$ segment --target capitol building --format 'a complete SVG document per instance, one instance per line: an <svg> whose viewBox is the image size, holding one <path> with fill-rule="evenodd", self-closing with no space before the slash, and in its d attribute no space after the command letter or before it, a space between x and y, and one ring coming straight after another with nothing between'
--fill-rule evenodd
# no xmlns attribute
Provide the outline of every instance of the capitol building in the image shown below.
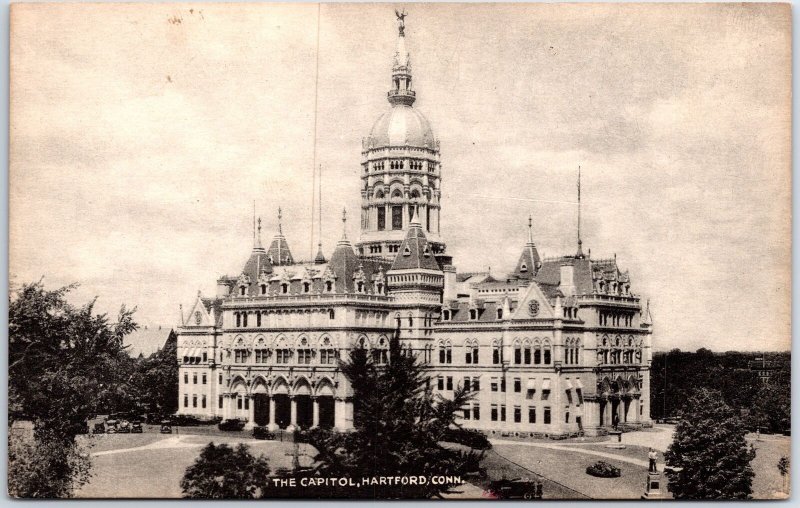
<svg viewBox="0 0 800 508"><path fill-rule="evenodd" d="M239 272L219 278L215 297L198 296L182 315L178 330L179 414L245 419L247 424L289 429L320 426L345 430L353 427L353 393L337 364L354 348L367 348L376 363L387 362L389 339L397 333L404 347L413 350L430 371L430 389L448 398L461 385L475 393L471 403L460 412L460 424L489 434L554 438L579 434L598 435L612 428L634 429L650 425L650 375L652 324L648 306L632 291L630 274L618 266L616 258L595 259L584 252L579 233L574 251L552 258L540 257L530 217L527 232L521 217L519 255L514 271L501 277L488 273L460 273L440 232L442 185L440 143L426 117L416 108L411 64L401 17L387 98L389 107L374 123L362 143L360 233L351 243L344 213L341 239L330 254L320 249L313 261L297 261L280 227L269 243L262 243L260 222L251 253Z"/></svg>

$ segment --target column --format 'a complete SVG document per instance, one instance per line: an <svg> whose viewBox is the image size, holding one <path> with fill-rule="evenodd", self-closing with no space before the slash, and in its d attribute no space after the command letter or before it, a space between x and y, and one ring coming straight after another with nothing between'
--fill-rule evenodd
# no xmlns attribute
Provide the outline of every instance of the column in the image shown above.
<svg viewBox="0 0 800 508"><path fill-rule="evenodd" d="M316 397L312 397L312 405L313 411L312 424L312 428L315 428L319 426L319 404L318 397L314 396Z"/></svg>
<svg viewBox="0 0 800 508"><path fill-rule="evenodd" d="M269 399L269 420L268 429L273 432L278 429L278 427L275 421L275 402L274 397L270 396Z"/></svg>
<svg viewBox="0 0 800 508"><path fill-rule="evenodd" d="M290 423L288 427L287 426L287 431L291 432L297 429L297 424L296 420L297 414L297 408L296 399L294 396L290 396Z"/></svg>
<svg viewBox="0 0 800 508"><path fill-rule="evenodd" d="M346 430L345 408L344 404L345 402L344 398L338 397L335 399L334 410L334 417L335 429L338 431L342 431Z"/></svg>
<svg viewBox="0 0 800 508"><path fill-rule="evenodd" d="M223 401L223 419L231 419L233 412L233 405L234 403L233 398L233 394L229 393L225 393Z"/></svg>
<svg viewBox="0 0 800 508"><path fill-rule="evenodd" d="M253 394L245 394L245 402L248 406L248 414L247 418L248 420L245 427L247 429L252 429L255 425L254 418L255 402L255 398Z"/></svg>

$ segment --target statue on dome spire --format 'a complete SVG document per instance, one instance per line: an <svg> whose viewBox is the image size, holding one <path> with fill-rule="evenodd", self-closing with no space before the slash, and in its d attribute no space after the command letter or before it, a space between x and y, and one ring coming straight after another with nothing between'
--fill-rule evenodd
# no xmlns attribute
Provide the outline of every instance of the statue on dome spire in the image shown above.
<svg viewBox="0 0 800 508"><path fill-rule="evenodd" d="M398 26L399 34L400 36L404 36L404 30L405 26L404 24L404 20L407 15L408 14L404 11L406 10L399 11L395 9L396 16L398 21Z"/></svg>

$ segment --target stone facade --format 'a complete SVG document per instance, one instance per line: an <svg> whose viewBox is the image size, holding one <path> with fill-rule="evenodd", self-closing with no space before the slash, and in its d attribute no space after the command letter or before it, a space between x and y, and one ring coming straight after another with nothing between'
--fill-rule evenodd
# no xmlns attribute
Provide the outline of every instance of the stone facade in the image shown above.
<svg viewBox="0 0 800 508"><path fill-rule="evenodd" d="M279 229L268 250L261 246L260 225L253 250L241 273L219 278L215 297L198 297L178 327L178 353L180 365L179 414L246 419L249 424L281 428L324 426L345 430L353 427L353 391L337 366L353 347L366 347L378 363L387 361L389 339L397 332L404 346L412 349L430 367L431 389L446 396L466 384L476 395L462 415L463 426L504 435L560 437L580 433L599 434L613 427L636 428L650 424L649 398L652 324L648 308L630 289L630 275L619 268L615 259L595 259L583 254L579 238L576 254L541 260L528 222L528 238L513 272L499 278L487 273L458 273L440 235L441 166L438 142L426 118L412 106L416 97L401 21L388 99L392 108L379 118L363 143L361 235L354 247L347 238L346 229L329 260L320 252L313 262L293 260L286 238Z"/></svg>

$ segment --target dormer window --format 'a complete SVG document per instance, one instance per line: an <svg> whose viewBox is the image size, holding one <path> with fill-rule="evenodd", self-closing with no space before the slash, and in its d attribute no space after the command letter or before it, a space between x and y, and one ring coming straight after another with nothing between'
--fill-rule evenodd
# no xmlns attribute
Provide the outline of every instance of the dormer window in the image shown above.
<svg viewBox="0 0 800 508"><path fill-rule="evenodd" d="M364 283L360 281L357 284L357 292L359 293L363 293L364 289Z"/></svg>
<svg viewBox="0 0 800 508"><path fill-rule="evenodd" d="M329 309L328 313L329 315L329 319L332 320L335 318L335 313L333 309Z"/></svg>
<svg viewBox="0 0 800 508"><path fill-rule="evenodd" d="M470 320L475 320L477 319L478 313L477 309L470 309L469 312Z"/></svg>
<svg viewBox="0 0 800 508"><path fill-rule="evenodd" d="M377 283L376 285L377 293L379 294L383 294L383 283Z"/></svg>
<svg viewBox="0 0 800 508"><path fill-rule="evenodd" d="M333 288L333 284L332 281L326 281L325 284L325 288L326 292L332 292Z"/></svg>
<svg viewBox="0 0 800 508"><path fill-rule="evenodd" d="M246 294L246 288L245 286L241 286L240 289L240 296L245 296Z"/></svg>
<svg viewBox="0 0 800 508"><path fill-rule="evenodd" d="M522 263L520 267L520 272L524 273L528 271L528 268L526 264L524 263Z"/></svg>
<svg viewBox="0 0 800 508"><path fill-rule="evenodd" d="M406 245L404 248L403 253L404 256L410 256L411 254L410 248Z"/></svg>
<svg viewBox="0 0 800 508"><path fill-rule="evenodd" d="M498 309L497 310L497 319L500 320L503 318L503 310L504 309L500 308Z"/></svg>
<svg viewBox="0 0 800 508"><path fill-rule="evenodd" d="M427 244L424 248L423 254L425 257L429 257L430 255L430 250Z"/></svg>
<svg viewBox="0 0 800 508"><path fill-rule="evenodd" d="M265 284L263 284L260 286L261 290L261 295L266 295L267 293L267 285Z"/></svg>
<svg viewBox="0 0 800 508"><path fill-rule="evenodd" d="M282 283L281 286L281 290L282 294L288 294L288 290L289 284L287 283Z"/></svg>
<svg viewBox="0 0 800 508"><path fill-rule="evenodd" d="M445 321L449 321L451 318L451 311L449 310L443 310L442 316L442 320Z"/></svg>
<svg viewBox="0 0 800 508"><path fill-rule="evenodd" d="M308 282L304 282L303 285L303 292L305 293L309 293L310 289L310 283Z"/></svg>

